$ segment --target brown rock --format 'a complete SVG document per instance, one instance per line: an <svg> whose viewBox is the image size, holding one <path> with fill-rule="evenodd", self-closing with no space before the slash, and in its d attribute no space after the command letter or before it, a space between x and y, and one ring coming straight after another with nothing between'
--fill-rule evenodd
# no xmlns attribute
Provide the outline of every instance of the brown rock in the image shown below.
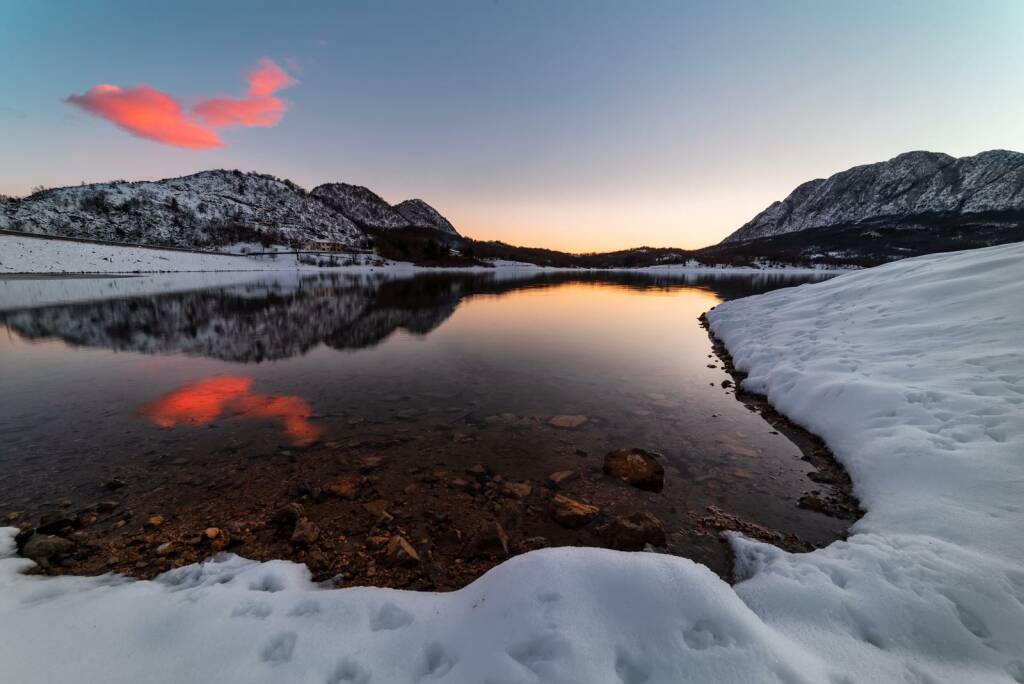
<svg viewBox="0 0 1024 684"><path fill-rule="evenodd" d="M320 535L320 529L316 524L307 518L303 517L297 521L293 532L291 536L291 543L301 545L307 545L315 543Z"/></svg>
<svg viewBox="0 0 1024 684"><path fill-rule="evenodd" d="M486 477L490 475L490 471L487 467L482 464L477 463L466 469L466 472L474 477L479 478Z"/></svg>
<svg viewBox="0 0 1024 684"><path fill-rule="evenodd" d="M409 567L417 565L420 561L419 555L409 542L403 536L395 535L390 538L384 552L384 559L386 563L395 566L402 566Z"/></svg>
<svg viewBox="0 0 1024 684"><path fill-rule="evenodd" d="M584 526L596 517L599 512L599 508L562 495L555 495L553 501L552 518L562 526L572 529Z"/></svg>
<svg viewBox="0 0 1024 684"><path fill-rule="evenodd" d="M383 465L386 460L385 456L377 455L368 455L370 456L365 456L359 460L359 470L364 473L373 471Z"/></svg>
<svg viewBox="0 0 1024 684"><path fill-rule="evenodd" d="M552 487L560 488L579 478L579 472L572 470L561 470L552 473L548 476L547 481Z"/></svg>
<svg viewBox="0 0 1024 684"><path fill-rule="evenodd" d="M276 511L271 520L272 524L276 527L283 529L289 529L293 528L296 522L304 516L304 509L299 503L291 503Z"/></svg>
<svg viewBox="0 0 1024 684"><path fill-rule="evenodd" d="M547 538L540 536L536 536L522 540L521 547L524 552L545 548L549 546L549 542Z"/></svg>
<svg viewBox="0 0 1024 684"><path fill-rule="evenodd" d="M35 561L41 565L46 565L51 558L69 553L74 549L74 543L67 539L56 536L36 533L32 535L25 543L21 550L22 555Z"/></svg>
<svg viewBox="0 0 1024 684"><path fill-rule="evenodd" d="M507 482L502 485L502 493L506 496L521 500L529 497L532 492L532 486L527 483Z"/></svg>
<svg viewBox="0 0 1024 684"><path fill-rule="evenodd" d="M647 544L657 547L664 547L666 543L666 537L661 521L654 516L646 512L637 512L627 516L616 517L603 529L603 536L610 547L621 550L634 551L642 550Z"/></svg>
<svg viewBox="0 0 1024 684"><path fill-rule="evenodd" d="M389 537L382 535L372 535L367 537L366 542L366 546L371 549L375 550L383 548L389 541Z"/></svg>
<svg viewBox="0 0 1024 684"><path fill-rule="evenodd" d="M603 469L605 473L638 488L650 491L658 492L662 490L664 485L664 468L656 459L655 455L642 449L634 448L618 450L611 452L605 456Z"/></svg>
<svg viewBox="0 0 1024 684"><path fill-rule="evenodd" d="M41 516L37 529L38 533L51 534L66 532L71 528L76 527L76 520L67 513L63 511L52 511Z"/></svg>
<svg viewBox="0 0 1024 684"><path fill-rule="evenodd" d="M169 542L164 543L159 545L156 549L156 554L161 557L170 555L174 551L174 547L173 543Z"/></svg>
<svg viewBox="0 0 1024 684"><path fill-rule="evenodd" d="M492 525L487 525L473 538L471 549L474 555L481 556L509 556L509 538L505 530L497 520Z"/></svg>
<svg viewBox="0 0 1024 684"><path fill-rule="evenodd" d="M155 515L148 518L145 524L146 527L151 528L158 528L163 525L165 520L163 516L159 515Z"/></svg>
<svg viewBox="0 0 1024 684"><path fill-rule="evenodd" d="M208 540L213 540L221 536L221 530L216 527L209 527L204 531L204 535Z"/></svg>
<svg viewBox="0 0 1024 684"><path fill-rule="evenodd" d="M550 426L562 429L574 429L581 426L589 420L585 415L556 415L547 422Z"/></svg>
<svg viewBox="0 0 1024 684"><path fill-rule="evenodd" d="M357 498L362 482L362 477L356 474L346 474L339 477L329 484L324 487L324 491L331 495L346 499L353 500Z"/></svg>
<svg viewBox="0 0 1024 684"><path fill-rule="evenodd" d="M127 483L121 478L113 478L105 483L104 487L109 490L116 490L126 486Z"/></svg>
<svg viewBox="0 0 1024 684"><path fill-rule="evenodd" d="M225 540L221 538L212 541L211 546L211 550L216 553L223 551L227 545Z"/></svg>
<svg viewBox="0 0 1024 684"><path fill-rule="evenodd" d="M104 500L99 502L98 502L96 507L98 512L103 513L107 513L111 512L115 510L119 507L120 503L114 500Z"/></svg>
<svg viewBox="0 0 1024 684"><path fill-rule="evenodd" d="M798 507L804 509L813 511L827 515L833 515L832 508L827 500L819 496L812 494L804 494L798 501Z"/></svg>

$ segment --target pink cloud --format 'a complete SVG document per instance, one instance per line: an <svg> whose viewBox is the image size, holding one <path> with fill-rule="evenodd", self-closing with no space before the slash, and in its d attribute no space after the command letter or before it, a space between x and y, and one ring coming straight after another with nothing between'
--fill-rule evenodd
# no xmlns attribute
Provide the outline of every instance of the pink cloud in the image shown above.
<svg viewBox="0 0 1024 684"><path fill-rule="evenodd" d="M139 137L174 146L192 149L204 149L223 146L223 142L213 130L187 118L178 102L165 93L146 85L125 89L116 86L103 84L94 87L82 95L71 95L65 100L92 114L103 118Z"/></svg>
<svg viewBox="0 0 1024 684"><path fill-rule="evenodd" d="M286 109L285 103L272 95L277 91L297 83L285 71L269 59L262 59L248 75L249 86L248 91L249 97L240 99L228 98L216 98L203 101L194 106L192 111L210 127L252 126L272 126L279 122Z"/></svg>
<svg viewBox="0 0 1024 684"><path fill-rule="evenodd" d="M168 94L147 86L124 89L111 85L95 86L83 95L70 95L66 101L107 120L139 137L174 146L192 149L203 149L224 146L215 129L239 126L250 127L264 127L277 125L287 109L287 104L273 94L298 82L270 59L261 59L248 75L248 98L213 98L201 100L187 112Z"/></svg>

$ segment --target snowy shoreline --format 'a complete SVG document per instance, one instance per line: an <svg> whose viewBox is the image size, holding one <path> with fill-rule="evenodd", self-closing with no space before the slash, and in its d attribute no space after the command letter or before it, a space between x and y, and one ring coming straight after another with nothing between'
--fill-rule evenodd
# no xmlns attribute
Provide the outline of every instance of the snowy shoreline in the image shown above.
<svg viewBox="0 0 1024 684"><path fill-rule="evenodd" d="M776 273L801 275L845 272L841 269L789 267L717 267L687 264L676 264L631 268L588 269L541 266L524 262L494 261L493 266L445 267L420 267L408 262L382 261L378 264L365 255L351 255L358 263L329 267L313 266L301 263L294 253L283 253L273 258L134 246L122 246L106 243L42 237L35 235L20 236L9 232L0 233L0 278L15 275L89 275L93 274L128 275L181 272L260 272L301 271L310 272L333 271L353 272L386 270L402 272L425 271L490 272L496 270L519 270L585 272L709 273L752 274ZM332 254L324 253L323 258L330 258Z"/></svg>
<svg viewBox="0 0 1024 684"><path fill-rule="evenodd" d="M1024 509L1019 502L1024 481L1024 314L1019 293L1024 277L1024 243L923 257L722 304L707 314L713 332L726 345L749 390L763 394L787 418L822 437L850 474L866 513L844 541L801 555L734 536L739 583L731 587L701 565L670 555L567 548L543 550L512 558L460 591L442 594L375 589L323 590L312 584L305 566L282 561L259 563L228 555L166 573L155 581L21 575L33 563L13 555L13 527L0 531L0 660L12 681L311 682L601 682L633 684L687 681L851 684L863 681L1024 683Z"/></svg>

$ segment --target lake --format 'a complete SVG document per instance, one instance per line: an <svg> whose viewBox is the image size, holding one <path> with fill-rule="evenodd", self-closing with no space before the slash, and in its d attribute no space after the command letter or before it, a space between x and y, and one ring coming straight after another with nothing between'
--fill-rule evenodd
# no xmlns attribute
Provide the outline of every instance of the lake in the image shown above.
<svg viewBox="0 0 1024 684"><path fill-rule="evenodd" d="M65 515L80 540L80 552L57 571L94 572L113 570L146 576L227 548L255 558L286 557L308 563L316 576L338 582L445 589L463 585L509 553L563 544L607 545L609 520L640 511L659 518L666 534L665 551L689 556L728 576L730 559L718 532L736 527L794 548L820 546L842 536L850 521L796 505L809 491L828 497L832 487L805 458L813 440L762 418L763 405L739 400L698 316L724 300L817 280L825 276L529 272L394 276L378 273L221 275L222 282L198 282L196 275L1 281L0 344L0 511L14 524ZM662 492L632 488L601 473L605 453L630 447L656 453L666 475ZM560 524L548 513L558 493L601 509L593 522L575 528ZM409 541L420 561L389 562L387 541L397 535ZM313 521L316 532L297 542L284 515ZM573 472L556 488L547 480L556 471ZM281 513L291 503L302 510Z"/></svg>

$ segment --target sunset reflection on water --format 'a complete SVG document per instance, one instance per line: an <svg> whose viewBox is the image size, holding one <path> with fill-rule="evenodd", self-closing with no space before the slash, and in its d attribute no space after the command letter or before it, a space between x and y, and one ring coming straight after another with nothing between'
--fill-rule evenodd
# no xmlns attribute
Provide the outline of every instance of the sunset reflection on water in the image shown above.
<svg viewBox="0 0 1024 684"><path fill-rule="evenodd" d="M313 443L322 434L322 429L309 422L312 412L308 403L302 398L292 395L269 395L252 392L253 379L242 376L214 376L193 384L186 385L141 408L140 413L154 424L163 428L171 428L181 424L198 427L210 424L222 415L261 420L280 420L288 437L298 446Z"/></svg>

